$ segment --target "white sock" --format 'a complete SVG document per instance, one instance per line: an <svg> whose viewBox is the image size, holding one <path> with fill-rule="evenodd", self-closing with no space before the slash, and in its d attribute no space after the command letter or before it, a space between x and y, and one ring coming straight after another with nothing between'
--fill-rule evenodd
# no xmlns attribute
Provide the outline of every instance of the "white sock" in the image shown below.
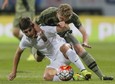
<svg viewBox="0 0 115 84"><path fill-rule="evenodd" d="M53 81L61 81L57 75L56 74L53 78Z"/></svg>
<svg viewBox="0 0 115 84"><path fill-rule="evenodd" d="M75 64L80 70L80 71L84 69L85 69L85 68L78 55L71 49L69 49L66 53L66 54L71 62Z"/></svg>

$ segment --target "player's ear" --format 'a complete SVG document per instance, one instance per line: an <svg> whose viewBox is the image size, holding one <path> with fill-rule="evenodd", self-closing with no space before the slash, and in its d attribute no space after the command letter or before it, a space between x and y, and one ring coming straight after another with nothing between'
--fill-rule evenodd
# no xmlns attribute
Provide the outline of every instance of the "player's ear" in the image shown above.
<svg viewBox="0 0 115 84"><path fill-rule="evenodd" d="M34 27L34 23L31 23L31 26Z"/></svg>

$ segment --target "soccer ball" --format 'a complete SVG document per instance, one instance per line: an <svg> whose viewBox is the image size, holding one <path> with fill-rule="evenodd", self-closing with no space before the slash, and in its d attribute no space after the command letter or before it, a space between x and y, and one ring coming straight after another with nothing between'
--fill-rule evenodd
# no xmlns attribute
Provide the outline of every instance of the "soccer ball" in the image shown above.
<svg viewBox="0 0 115 84"><path fill-rule="evenodd" d="M58 70L58 73L57 74L60 80L64 81L68 81L73 78L74 71L73 71L72 67L68 65L63 65L65 66L60 66Z"/></svg>

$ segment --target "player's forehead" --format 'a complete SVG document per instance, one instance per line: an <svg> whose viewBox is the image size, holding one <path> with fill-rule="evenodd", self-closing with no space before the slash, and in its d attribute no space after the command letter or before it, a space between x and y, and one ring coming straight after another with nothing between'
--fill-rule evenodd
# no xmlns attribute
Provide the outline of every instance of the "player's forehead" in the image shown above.
<svg viewBox="0 0 115 84"><path fill-rule="evenodd" d="M33 28L29 27L28 28L23 30L23 32L27 32L31 30Z"/></svg>
<svg viewBox="0 0 115 84"><path fill-rule="evenodd" d="M72 17L70 16L67 17L60 14L56 14L58 15L58 19L60 19L64 21L67 21Z"/></svg>
<svg viewBox="0 0 115 84"><path fill-rule="evenodd" d="M57 15L61 17L67 18L71 18L72 14L73 13L69 14L66 14L58 12L57 11Z"/></svg>

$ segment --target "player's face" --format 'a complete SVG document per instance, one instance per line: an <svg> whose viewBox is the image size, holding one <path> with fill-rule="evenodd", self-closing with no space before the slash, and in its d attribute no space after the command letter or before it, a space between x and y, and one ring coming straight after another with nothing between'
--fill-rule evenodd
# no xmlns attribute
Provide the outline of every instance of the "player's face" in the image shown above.
<svg viewBox="0 0 115 84"><path fill-rule="evenodd" d="M36 32L34 28L33 27L29 27L31 28L28 28L24 30L23 31L23 32L27 37L32 38L36 38Z"/></svg>
<svg viewBox="0 0 115 84"><path fill-rule="evenodd" d="M58 16L59 21L68 21L69 20L69 16L68 18L60 15L61 14L57 13L57 18Z"/></svg>

